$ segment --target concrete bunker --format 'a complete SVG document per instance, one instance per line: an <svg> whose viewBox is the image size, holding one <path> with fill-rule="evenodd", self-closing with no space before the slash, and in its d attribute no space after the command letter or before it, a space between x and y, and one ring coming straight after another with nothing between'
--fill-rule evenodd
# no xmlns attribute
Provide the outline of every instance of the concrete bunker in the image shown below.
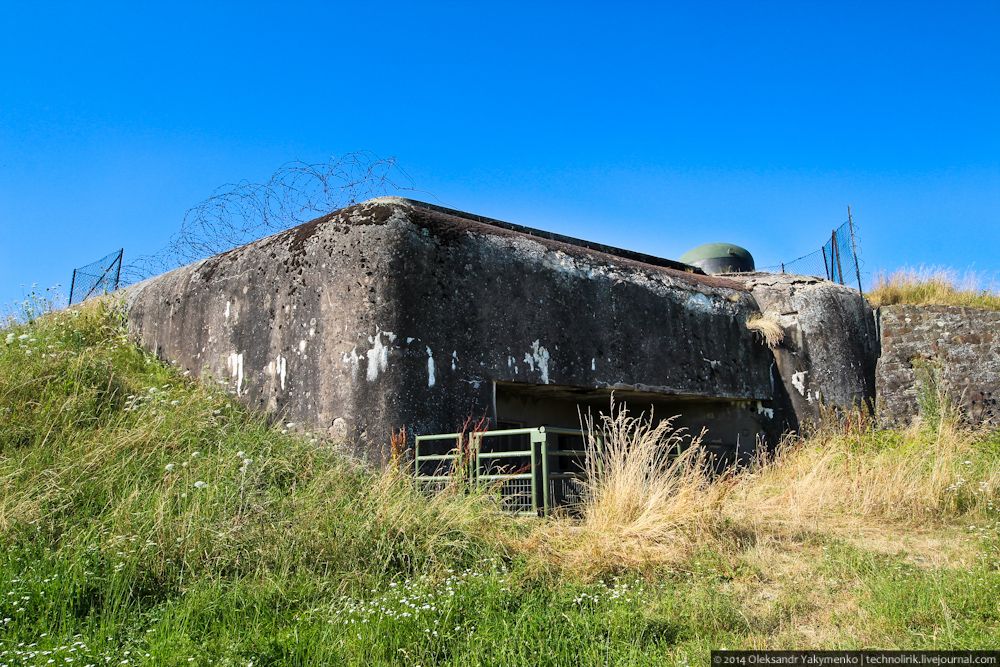
<svg viewBox="0 0 1000 667"><path fill-rule="evenodd" d="M129 325L143 345L194 374L215 377L246 404L348 444L356 454L373 462L385 460L390 433L404 425L410 435L457 431L468 418L485 418L491 427L579 427L578 409L606 409L612 392L635 411L652 409L663 417L679 414L679 423L693 430L707 429L706 440L720 455L735 459L759 442L770 443L811 415L821 400L843 406L872 399L866 374L875 357L829 370L829 353L847 340L870 336L871 311L855 291L810 278L771 280L766 273L714 277L677 262L400 198L380 198L337 211L314 221L132 286L126 291ZM745 324L749 316L767 308L773 303L785 327L797 332L782 364ZM811 309L802 304L821 289L826 305ZM834 316L837 327L814 324ZM862 355L877 348L861 345Z"/></svg>

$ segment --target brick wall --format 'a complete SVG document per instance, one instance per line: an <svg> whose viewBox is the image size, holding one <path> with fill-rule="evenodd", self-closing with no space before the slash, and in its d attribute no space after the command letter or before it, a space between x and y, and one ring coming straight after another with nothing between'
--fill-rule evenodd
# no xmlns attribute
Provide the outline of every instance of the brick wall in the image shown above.
<svg viewBox="0 0 1000 667"><path fill-rule="evenodd" d="M920 306L899 305L882 307L876 313L880 332L881 354L876 371L876 394L882 420L890 424L906 424L919 413L919 394L922 386L931 389L928 378L934 378L938 389L955 405L969 421L1000 425L1000 312L949 306Z"/></svg>

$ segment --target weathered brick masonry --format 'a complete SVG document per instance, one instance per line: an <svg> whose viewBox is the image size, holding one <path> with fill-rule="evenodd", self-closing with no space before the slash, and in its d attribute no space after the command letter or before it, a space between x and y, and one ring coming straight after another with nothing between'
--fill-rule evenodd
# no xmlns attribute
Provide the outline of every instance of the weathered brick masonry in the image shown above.
<svg viewBox="0 0 1000 667"><path fill-rule="evenodd" d="M876 392L882 420L890 424L907 424L919 413L919 392L924 391L940 391L970 422L1000 425L1000 312L949 306L894 305L878 308L877 316L882 348L876 371Z"/></svg>

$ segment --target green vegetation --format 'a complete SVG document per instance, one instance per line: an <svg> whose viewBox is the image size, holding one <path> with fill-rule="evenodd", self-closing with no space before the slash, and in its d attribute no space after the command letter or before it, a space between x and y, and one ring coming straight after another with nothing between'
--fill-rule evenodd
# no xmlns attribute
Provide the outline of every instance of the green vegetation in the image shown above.
<svg viewBox="0 0 1000 667"><path fill-rule="evenodd" d="M244 411L217 389L199 385L136 348L124 334L119 314L105 304L53 314L0 331L0 665L105 664L226 665L452 665L705 664L709 649L721 647L986 647L1000 645L999 436L959 431L943 422L901 433L857 427L792 445L779 458L744 475L707 483L690 463L631 467L603 480L583 520L518 521L498 514L489 496L454 492L428 499L412 488L404 472L364 470L308 436L289 434ZM620 418L611 427L641 430L648 442L665 434Z"/></svg>
<svg viewBox="0 0 1000 667"><path fill-rule="evenodd" d="M903 269L888 276L879 275L872 290L866 296L873 306L904 304L917 305L940 305L961 306L992 310L1000 310L1000 294L993 290L977 288L975 279L966 280L963 286L953 272L941 270L937 271Z"/></svg>

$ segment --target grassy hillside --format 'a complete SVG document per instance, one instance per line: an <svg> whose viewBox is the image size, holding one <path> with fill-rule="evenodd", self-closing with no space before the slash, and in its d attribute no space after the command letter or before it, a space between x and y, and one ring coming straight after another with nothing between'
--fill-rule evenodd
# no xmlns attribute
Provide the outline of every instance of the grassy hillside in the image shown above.
<svg viewBox="0 0 1000 667"><path fill-rule="evenodd" d="M903 304L920 305L941 305L962 306L992 310L1000 310L1000 293L978 287L974 277L962 283L954 272L946 271L912 270L904 269L889 275L878 276L872 289L866 296L874 306Z"/></svg>
<svg viewBox="0 0 1000 667"><path fill-rule="evenodd" d="M741 475L708 480L695 454L664 460L657 445L678 435L627 415L595 423L611 443L582 520L515 520L497 513L488 494L449 493L429 500L413 489L403 471L373 472L353 465L327 446L250 416L216 389L199 385L140 351L128 340L113 309L103 305L53 315L0 332L0 666L65 664L268 665L359 664L451 665L704 664L711 647L984 647L1000 645L1000 498L1000 436L960 431L945 420L901 432L878 431L862 420L785 447L780 457Z"/></svg>

